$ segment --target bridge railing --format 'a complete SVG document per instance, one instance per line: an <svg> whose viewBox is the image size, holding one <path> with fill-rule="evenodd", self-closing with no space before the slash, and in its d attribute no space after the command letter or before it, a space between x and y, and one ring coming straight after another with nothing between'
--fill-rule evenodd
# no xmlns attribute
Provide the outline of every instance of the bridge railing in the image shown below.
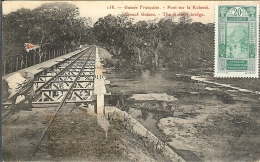
<svg viewBox="0 0 260 162"><path fill-rule="evenodd" d="M5 56L2 57L2 75L5 75L22 69L25 68L29 67L51 59L64 55L74 51L78 49L78 47L70 47L72 48L61 49L50 51L46 51L40 58L39 54L35 53L35 52L23 54L20 54Z"/></svg>

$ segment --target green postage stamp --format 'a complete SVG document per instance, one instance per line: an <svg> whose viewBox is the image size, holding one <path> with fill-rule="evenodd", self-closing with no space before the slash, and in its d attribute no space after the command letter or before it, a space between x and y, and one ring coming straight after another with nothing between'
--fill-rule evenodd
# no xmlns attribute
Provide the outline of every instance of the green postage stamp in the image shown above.
<svg viewBox="0 0 260 162"><path fill-rule="evenodd" d="M258 77L258 69L259 37L259 5L216 5L215 8L215 77L241 77L245 78L250 77Z"/></svg>

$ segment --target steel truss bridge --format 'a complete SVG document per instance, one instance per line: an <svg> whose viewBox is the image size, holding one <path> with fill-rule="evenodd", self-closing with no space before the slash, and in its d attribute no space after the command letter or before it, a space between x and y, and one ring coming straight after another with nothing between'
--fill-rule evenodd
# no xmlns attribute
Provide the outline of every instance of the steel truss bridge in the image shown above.
<svg viewBox="0 0 260 162"><path fill-rule="evenodd" d="M102 93L105 93L104 78L102 73L102 69L98 52L98 48L94 46L89 46L82 50L76 51L75 54L71 55L66 58L62 57L47 61L38 66L38 64L28 68L28 71L32 70L32 71L36 68L41 69L35 72L34 84L35 94L33 97L33 105L36 106L40 104L59 104L61 108L65 103L79 103L77 104L85 103L83 104L90 103L96 106L97 98L100 98L100 96L96 94L100 93L100 88L102 88ZM7 101L6 103L2 103L2 106L9 106L11 109L3 110L2 113L3 121L8 118L12 114L11 110L16 108L11 106L11 101ZM27 101L30 98L26 98L15 105L19 105ZM101 103L103 103L103 96L101 96ZM94 88L97 90L94 93ZM102 108L105 106L101 104Z"/></svg>

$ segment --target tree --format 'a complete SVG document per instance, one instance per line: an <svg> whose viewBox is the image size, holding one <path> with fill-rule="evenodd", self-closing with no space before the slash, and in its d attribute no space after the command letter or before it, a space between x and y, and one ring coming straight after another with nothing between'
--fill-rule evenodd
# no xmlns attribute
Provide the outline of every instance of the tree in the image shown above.
<svg viewBox="0 0 260 162"><path fill-rule="evenodd" d="M180 24L191 24L192 22L192 18L191 18L189 13L187 12L181 12L180 14L181 16L178 21L179 21Z"/></svg>
<svg viewBox="0 0 260 162"><path fill-rule="evenodd" d="M94 24L93 31L97 38L98 42L105 46L113 55L120 59L124 66L133 70L139 68L158 68L160 64L169 65L176 65L182 69L184 67L191 68L202 64L197 63L199 59L201 60L208 59L212 60L214 56L214 34L214 25L211 24L193 23L191 17L183 11L182 16L179 20L179 23L173 22L173 17L159 20L158 19L146 21L140 21L134 24L128 17L124 17L124 15L115 16L109 15L100 19Z"/></svg>
<svg viewBox="0 0 260 162"><path fill-rule="evenodd" d="M35 27L39 30L44 32L46 36L46 41L52 42L54 41L57 43L53 46L60 47L70 45L71 45L73 41L75 42L77 38L76 35L74 28L77 24L76 22L78 18L79 14L79 12L78 8L74 5L69 3L63 2L58 2L54 3L46 3L37 8L32 11L36 16L36 20ZM38 38L33 38L36 39Z"/></svg>
<svg viewBox="0 0 260 162"><path fill-rule="evenodd" d="M32 10L22 8L16 11L3 16L3 51L4 55L16 54L25 51L24 47L24 43L30 43L39 45L39 49L32 51L38 54L40 60L43 55L47 50L51 50L70 47L84 43L90 39L84 37L93 37L92 35L93 33L90 27L91 20L88 18L79 18L79 9L74 5L69 3L63 2L57 2L55 3L46 3Z"/></svg>
<svg viewBox="0 0 260 162"><path fill-rule="evenodd" d="M29 9L25 9L23 8L11 13L3 16L3 28L2 26L3 34L3 55L13 55L21 53L21 51L24 51L24 43L27 42L28 35L27 35L32 26L31 20L32 20L33 15Z"/></svg>

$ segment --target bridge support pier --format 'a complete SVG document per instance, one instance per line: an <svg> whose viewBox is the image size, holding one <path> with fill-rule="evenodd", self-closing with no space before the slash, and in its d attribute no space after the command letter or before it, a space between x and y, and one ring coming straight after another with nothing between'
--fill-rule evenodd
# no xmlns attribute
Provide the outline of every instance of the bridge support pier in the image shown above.
<svg viewBox="0 0 260 162"><path fill-rule="evenodd" d="M99 115L103 115L105 113L104 100L104 94L99 94L98 96L97 94L96 107L97 108L96 113Z"/></svg>
<svg viewBox="0 0 260 162"><path fill-rule="evenodd" d="M106 93L105 83L104 80L105 80L103 74L103 69L101 64L99 55L97 46L96 48L96 56L95 71L94 88L94 95L98 96L96 97L96 113L99 115L104 115L105 111L104 100L104 96Z"/></svg>

